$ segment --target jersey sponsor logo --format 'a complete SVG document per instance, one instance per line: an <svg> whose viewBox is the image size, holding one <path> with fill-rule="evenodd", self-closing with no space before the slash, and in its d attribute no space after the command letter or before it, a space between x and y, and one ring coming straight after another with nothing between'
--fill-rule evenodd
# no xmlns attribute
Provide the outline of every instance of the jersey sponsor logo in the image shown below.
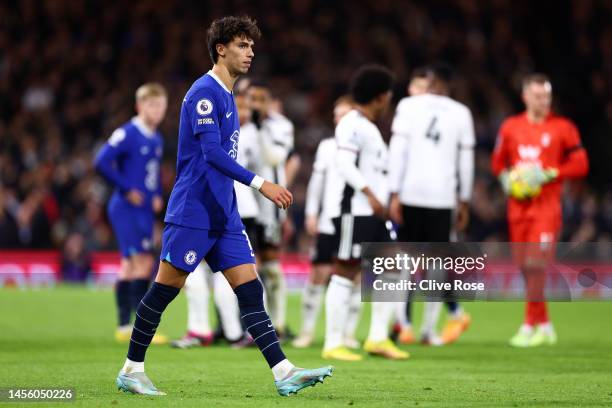
<svg viewBox="0 0 612 408"><path fill-rule="evenodd" d="M187 265L192 265L196 262L197 256L197 255L196 251L192 250L190 250L186 252L184 256L184 260Z"/></svg>
<svg viewBox="0 0 612 408"><path fill-rule="evenodd" d="M202 99L197 102L196 107L197 113L203 116L207 115L211 113L213 109L213 105L211 101L207 99Z"/></svg>
<svg viewBox="0 0 612 408"><path fill-rule="evenodd" d="M518 147L518 152L520 157L522 161L533 162L538 161L539 157L541 153L541 147L534 145L524 145L520 144Z"/></svg>
<svg viewBox="0 0 612 408"><path fill-rule="evenodd" d="M197 124L200 125L204 125L213 124L215 123L213 119L213 118L208 117L206 118L202 118L197 120Z"/></svg>
<svg viewBox="0 0 612 408"><path fill-rule="evenodd" d="M124 129L120 128L114 131L111 135L108 142L111 146L115 147L125 139L126 135L126 133Z"/></svg>
<svg viewBox="0 0 612 408"><path fill-rule="evenodd" d="M234 159L238 158L237 157L238 151L239 133L238 129L237 131L236 129L230 137L231 142L232 140L232 145L231 150L227 153Z"/></svg>

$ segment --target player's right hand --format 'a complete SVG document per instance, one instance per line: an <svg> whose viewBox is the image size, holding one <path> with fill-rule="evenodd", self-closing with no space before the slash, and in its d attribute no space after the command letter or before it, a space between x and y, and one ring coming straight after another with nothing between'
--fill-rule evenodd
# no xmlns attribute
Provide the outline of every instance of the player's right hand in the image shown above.
<svg viewBox="0 0 612 408"><path fill-rule="evenodd" d="M143 205L144 201L144 197L143 193L136 189L130 189L125 195L125 196L129 203L130 203L135 206L139 207Z"/></svg>
<svg viewBox="0 0 612 408"><path fill-rule="evenodd" d="M404 221L403 219L402 206L398 194L392 194L390 202L389 212L389 216L391 220L397 224L402 225Z"/></svg>
<svg viewBox="0 0 612 408"><path fill-rule="evenodd" d="M279 208L283 209L287 209L293 202L293 196L291 192L285 188L277 184L272 183L265 180L259 191L268 199L273 202Z"/></svg>
<svg viewBox="0 0 612 408"><path fill-rule="evenodd" d="M386 216L386 212L385 208L380 201L379 201L368 187L366 187L363 191L366 195L368 199L369 204L371 207L375 216L377 216L380 218L385 218Z"/></svg>

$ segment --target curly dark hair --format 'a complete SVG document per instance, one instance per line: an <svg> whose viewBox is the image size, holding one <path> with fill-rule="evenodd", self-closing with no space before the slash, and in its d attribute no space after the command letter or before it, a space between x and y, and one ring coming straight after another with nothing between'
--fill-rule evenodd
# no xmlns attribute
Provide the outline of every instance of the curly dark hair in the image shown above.
<svg viewBox="0 0 612 408"><path fill-rule="evenodd" d="M226 45L235 38L244 36L252 40L257 40L261 37L261 33L257 25L257 21L245 15L243 16L227 16L213 21L207 31L207 46L212 62L217 64L218 56L216 49L216 44L222 44Z"/></svg>
<svg viewBox="0 0 612 408"><path fill-rule="evenodd" d="M387 68L380 65L371 64L360 67L353 76L350 83L350 94L355 102L359 104L366 104L380 95L393 89L394 77L392 73Z"/></svg>

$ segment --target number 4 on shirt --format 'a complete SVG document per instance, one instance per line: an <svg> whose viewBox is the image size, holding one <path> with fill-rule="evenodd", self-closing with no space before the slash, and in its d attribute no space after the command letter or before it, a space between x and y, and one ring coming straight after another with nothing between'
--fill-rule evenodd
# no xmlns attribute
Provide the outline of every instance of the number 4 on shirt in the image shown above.
<svg viewBox="0 0 612 408"><path fill-rule="evenodd" d="M431 121L428 127L426 132L425 137L432 140L436 145L440 138L440 133L438 129L436 129L437 120L437 116L433 116Z"/></svg>

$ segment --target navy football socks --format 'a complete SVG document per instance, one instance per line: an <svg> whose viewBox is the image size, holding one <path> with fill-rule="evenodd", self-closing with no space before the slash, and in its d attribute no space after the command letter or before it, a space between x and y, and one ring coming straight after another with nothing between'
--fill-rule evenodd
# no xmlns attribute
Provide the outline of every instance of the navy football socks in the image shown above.
<svg viewBox="0 0 612 408"><path fill-rule="evenodd" d="M264 308L263 297L263 287L260 281L256 279L236 287L234 291L237 296L242 322L264 356L270 368L271 368L286 358L280 346L279 340L269 317Z"/></svg>
<svg viewBox="0 0 612 408"><path fill-rule="evenodd" d="M127 357L130 361L143 362L148 347L161 320L161 315L168 305L179 293L180 289L155 282L142 299L136 311L136 315Z"/></svg>
<svg viewBox="0 0 612 408"><path fill-rule="evenodd" d="M116 282L115 289L115 293L116 301L118 312L118 320L119 326L125 326L129 324L131 319L132 304L131 293L131 282L126 280L120 280Z"/></svg>

